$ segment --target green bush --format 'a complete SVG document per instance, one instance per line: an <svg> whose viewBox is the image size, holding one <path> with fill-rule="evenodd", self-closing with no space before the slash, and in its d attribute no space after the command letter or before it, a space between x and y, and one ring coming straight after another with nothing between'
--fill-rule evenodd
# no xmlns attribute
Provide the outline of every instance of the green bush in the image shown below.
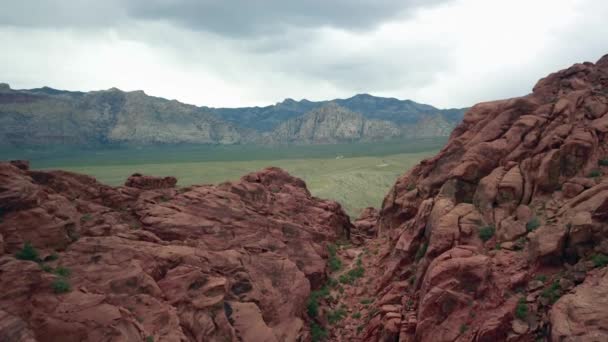
<svg viewBox="0 0 608 342"><path fill-rule="evenodd" d="M26 242L21 250L16 253L16 258L21 260L38 261L39 261L39 254L37 250L28 242Z"/></svg>
<svg viewBox="0 0 608 342"><path fill-rule="evenodd" d="M468 329L468 325L464 324L463 323L460 327L460 334L464 334Z"/></svg>
<svg viewBox="0 0 608 342"><path fill-rule="evenodd" d="M588 175L589 178L596 178L602 176L602 174L600 170L592 170Z"/></svg>
<svg viewBox="0 0 608 342"><path fill-rule="evenodd" d="M607 256L603 254L595 254L592 258L593 265L596 267L603 267L608 265L608 256Z"/></svg>
<svg viewBox="0 0 608 342"><path fill-rule="evenodd" d="M533 231L539 227L540 227L541 224L539 219L537 217L533 217L528 223L527 221L526 228L528 232L529 232Z"/></svg>
<svg viewBox="0 0 608 342"><path fill-rule="evenodd" d="M146 342L154 342L154 337L152 336L147 336L146 338Z"/></svg>
<svg viewBox="0 0 608 342"><path fill-rule="evenodd" d="M70 291L71 291L71 287L68 281L64 278L59 278L55 280L54 280L52 284L53 291L57 294L66 293Z"/></svg>
<svg viewBox="0 0 608 342"><path fill-rule="evenodd" d="M337 256L337 248L335 245L331 244L326 248L328 248L329 260L328 259L329 267L331 272L335 272L339 270L342 266L342 262L341 261Z"/></svg>
<svg viewBox="0 0 608 342"><path fill-rule="evenodd" d="M425 255L428 248L428 243L425 242L419 247L416 253L415 260L418 261Z"/></svg>
<svg viewBox="0 0 608 342"><path fill-rule="evenodd" d="M495 231L495 227L491 225L487 226L486 226L479 229L478 232L480 239L485 242L491 239L494 235Z"/></svg>
<svg viewBox="0 0 608 342"><path fill-rule="evenodd" d="M354 319L358 319L361 318L361 313L359 312L355 312L357 313L353 313L351 317Z"/></svg>
<svg viewBox="0 0 608 342"><path fill-rule="evenodd" d="M318 342L322 341L326 339L328 335L327 331L320 326L316 323L313 322L311 325L311 338L313 342Z"/></svg>
<svg viewBox="0 0 608 342"><path fill-rule="evenodd" d="M68 268L61 266L60 266L56 268L54 272L56 274L63 277L67 277L71 274L71 270Z"/></svg>
<svg viewBox="0 0 608 342"><path fill-rule="evenodd" d="M537 280L544 282L546 282L547 278L547 276L545 275L538 275L534 278Z"/></svg>
<svg viewBox="0 0 608 342"><path fill-rule="evenodd" d="M601 166L608 166L608 159L602 159L598 161L598 165Z"/></svg>
<svg viewBox="0 0 608 342"><path fill-rule="evenodd" d="M517 304L515 312L515 316L519 319L524 320L527 318L528 312L528 306L524 297L523 297L521 298L520 298Z"/></svg>
<svg viewBox="0 0 608 342"><path fill-rule="evenodd" d="M368 305L372 303L373 301L372 299L367 298L363 299L359 302L364 305Z"/></svg>
<svg viewBox="0 0 608 342"><path fill-rule="evenodd" d="M94 218L90 215L92 214L86 214L81 217L81 220L87 222L92 220Z"/></svg>
<svg viewBox="0 0 608 342"><path fill-rule="evenodd" d="M330 297L330 292L328 287L324 285L324 287L316 291L312 292L307 302L307 312L310 318L315 318L318 314L319 303L319 299L326 298Z"/></svg>

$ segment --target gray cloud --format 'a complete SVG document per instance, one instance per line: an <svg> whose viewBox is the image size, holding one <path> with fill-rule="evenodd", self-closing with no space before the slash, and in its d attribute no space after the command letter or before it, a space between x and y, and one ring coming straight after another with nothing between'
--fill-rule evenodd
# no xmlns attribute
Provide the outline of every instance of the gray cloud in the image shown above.
<svg viewBox="0 0 608 342"><path fill-rule="evenodd" d="M246 0L232 1L210 0L0 0L0 46L4 47L0 59L0 82L7 82L18 88L48 86L76 90L104 89L115 86L127 90L143 89L150 94L202 105L221 106L265 105L287 98L326 99L351 96L362 92L415 100L443 107L465 107L480 101L524 95L540 77L583 60L595 60L608 51L608 30L604 22L608 14L608 2L593 0L510 0L425 0L405 1L383 0Z"/></svg>
<svg viewBox="0 0 608 342"><path fill-rule="evenodd" d="M223 35L238 37L243 36L273 35L291 27L308 28L327 26L350 30L368 30L388 20L393 19L421 6L427 7L450 0L362 0L358 1L348 0L313 0L299 1L277 0L177 0L173 1L159 0L134 0L127 2L128 14L137 18L159 20L171 20L191 29L208 31Z"/></svg>
<svg viewBox="0 0 608 342"><path fill-rule="evenodd" d="M0 14L0 25L44 27L105 27L122 24L130 20L168 21L194 31L204 31L235 38L271 35L278 35L291 28L307 29L325 26L357 31L370 29L384 22L407 14L411 11L421 7L428 7L451 0L315 0L298 1L282 0L105 0L21 0L17 1L1 0L2 10Z"/></svg>

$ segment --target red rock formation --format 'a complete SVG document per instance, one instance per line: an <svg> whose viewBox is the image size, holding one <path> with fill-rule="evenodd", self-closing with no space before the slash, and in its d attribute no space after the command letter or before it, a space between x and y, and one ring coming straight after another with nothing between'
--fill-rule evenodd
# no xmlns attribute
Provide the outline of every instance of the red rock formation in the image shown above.
<svg viewBox="0 0 608 342"><path fill-rule="evenodd" d="M148 190L167 188L173 188L177 183L177 179L174 177L165 177L163 178L150 176L146 176L136 173L129 177L125 183L125 186Z"/></svg>
<svg viewBox="0 0 608 342"><path fill-rule="evenodd" d="M608 254L608 60L606 55L599 62L578 64L540 80L531 94L523 97L479 104L470 109L438 155L423 161L399 179L384 200L378 221L379 238L387 238L386 253L380 260L386 271L376 282L379 296L409 278L411 285L389 304L411 303L410 309L403 308L398 318L393 315L380 315L380 319L369 321L364 340L435 341L527 341L536 339L601 341L606 339L605 331L599 328L606 319L605 304L590 299L607 291L604 280L588 281L573 290L574 285L581 282L590 268L603 266L596 259ZM394 328L395 320L400 318L401 328ZM583 317L571 317L577 309Z"/></svg>
<svg viewBox="0 0 608 342"><path fill-rule="evenodd" d="M126 187L113 188L100 184L90 177L59 171L48 172L32 171L7 163L0 164L0 341L142 341L150 336L156 341L292 341L308 339L308 325L305 321L305 303L312 289L324 280L327 254L325 244L348 234L351 224L338 203L313 198L302 181L274 167L245 176L240 181L216 186L195 186L185 189L174 189L175 181L141 176L131 177ZM27 254L28 243L37 251L37 255Z"/></svg>

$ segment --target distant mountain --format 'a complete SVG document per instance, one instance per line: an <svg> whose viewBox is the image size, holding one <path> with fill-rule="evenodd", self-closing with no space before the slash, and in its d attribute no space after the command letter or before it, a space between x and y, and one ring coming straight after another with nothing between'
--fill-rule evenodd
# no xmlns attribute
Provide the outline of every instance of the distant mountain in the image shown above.
<svg viewBox="0 0 608 342"><path fill-rule="evenodd" d="M13 90L6 84L0 84L0 146L28 146L61 144L100 145L128 143L133 144L163 144L186 143L221 144L257 143L265 144L284 143L300 144L379 140L398 137L447 136L461 119L465 109L441 110L429 105L421 104L412 101L378 97L362 94L350 98L316 102L305 100L298 101L287 99L275 105L263 107L223 108L199 107L157 97L149 96L142 91L125 92L115 88L101 91L81 92L59 90L47 87L25 90Z"/></svg>

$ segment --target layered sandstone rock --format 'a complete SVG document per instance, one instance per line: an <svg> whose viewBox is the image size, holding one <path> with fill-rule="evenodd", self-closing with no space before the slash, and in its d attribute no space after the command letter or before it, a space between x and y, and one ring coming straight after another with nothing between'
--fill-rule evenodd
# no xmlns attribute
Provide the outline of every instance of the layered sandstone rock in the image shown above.
<svg viewBox="0 0 608 342"><path fill-rule="evenodd" d="M379 296L408 278L411 285L390 301L395 304L409 302L411 309L400 312L401 328L393 328L388 324L394 317L382 314L366 326L365 340L434 341L552 340L557 341L598 341L606 338L601 326L605 320L604 303L591 300L606 291L605 279L597 276L577 287L591 269L605 267L608 242L608 131L605 124L608 117L608 55L596 63L578 64L540 80L531 94L524 97L478 104L467 112L461 125L456 128L446 146L435 156L422 162L400 178L386 197L379 215L377 228L380 239L385 239L387 253L379 258L386 271L375 282Z"/></svg>
<svg viewBox="0 0 608 342"><path fill-rule="evenodd" d="M175 179L159 179L142 176L131 177L126 187L113 188L100 184L90 177L58 171L50 172L29 171L8 163L0 163L0 242L0 340L7 341L260 341L287 341L306 340L309 335L305 314L305 303L311 291L325 279L326 243L348 236L351 224L338 203L312 198L302 180L292 177L280 169L271 168L245 176L240 181L216 186L195 186L185 189L174 189ZM38 255L23 254L29 244L34 247Z"/></svg>

